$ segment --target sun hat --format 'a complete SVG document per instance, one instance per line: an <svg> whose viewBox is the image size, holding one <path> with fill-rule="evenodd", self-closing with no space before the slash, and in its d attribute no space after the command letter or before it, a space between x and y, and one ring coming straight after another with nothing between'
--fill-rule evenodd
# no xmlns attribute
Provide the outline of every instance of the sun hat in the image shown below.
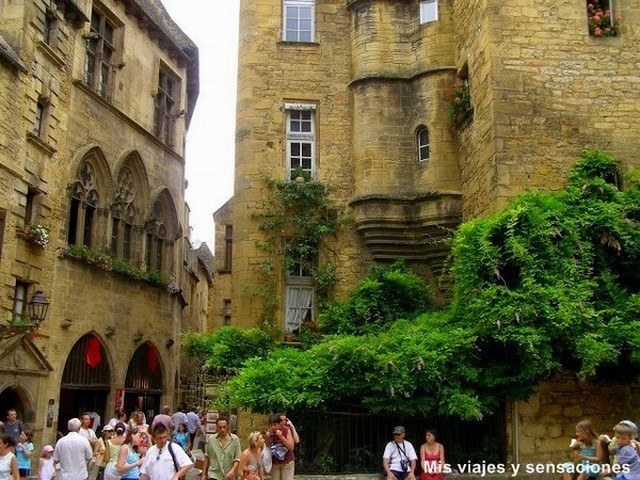
<svg viewBox="0 0 640 480"><path fill-rule="evenodd" d="M54 451L54 448L50 445L45 445L42 450L43 453L49 453Z"/></svg>

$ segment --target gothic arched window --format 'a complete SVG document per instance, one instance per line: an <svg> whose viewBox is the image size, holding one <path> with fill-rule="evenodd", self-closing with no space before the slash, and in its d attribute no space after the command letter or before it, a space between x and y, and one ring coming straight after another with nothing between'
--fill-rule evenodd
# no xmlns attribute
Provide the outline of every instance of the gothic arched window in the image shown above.
<svg viewBox="0 0 640 480"><path fill-rule="evenodd" d="M136 192L134 176L130 168L124 166L120 172L117 179L115 196L112 211L111 250L112 255L131 260L134 252L133 245L135 241L134 221L135 213L134 201L136 200Z"/></svg>
<svg viewBox="0 0 640 480"><path fill-rule="evenodd" d="M79 169L78 174L71 188L69 219L67 238L67 242L71 245L79 245L94 246L96 233L96 215L99 204L100 198L98 191L97 175L93 166L89 161L84 161Z"/></svg>

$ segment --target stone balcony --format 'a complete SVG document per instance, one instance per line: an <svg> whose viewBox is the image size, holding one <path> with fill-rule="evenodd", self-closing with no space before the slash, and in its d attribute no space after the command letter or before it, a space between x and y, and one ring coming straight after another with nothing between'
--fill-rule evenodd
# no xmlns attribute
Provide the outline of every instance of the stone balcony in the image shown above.
<svg viewBox="0 0 640 480"><path fill-rule="evenodd" d="M401 258L411 262L425 262L436 277L442 273L450 248L449 240L453 232L461 222L462 216L461 192L444 191L426 193L414 196L372 195L361 196L351 200L350 205L353 209L354 223L363 241L376 261L391 261Z"/></svg>

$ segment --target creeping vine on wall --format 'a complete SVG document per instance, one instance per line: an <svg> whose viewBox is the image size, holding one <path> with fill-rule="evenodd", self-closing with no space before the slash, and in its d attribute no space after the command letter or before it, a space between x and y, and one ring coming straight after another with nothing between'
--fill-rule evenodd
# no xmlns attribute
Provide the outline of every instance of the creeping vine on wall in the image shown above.
<svg viewBox="0 0 640 480"><path fill-rule="evenodd" d="M262 298L263 308L260 320L260 326L275 334L280 331L282 322L277 318L278 307L282 299L278 292L278 279L295 268L306 270L314 281L316 306L322 308L331 297L333 289L337 282L336 268L331 258L333 253L329 245L324 241L328 236L336 233L349 219L341 214L330 196L330 187L313 179L305 172L298 168L292 175L293 181L284 181L266 177L267 195L253 216L260 221L259 227L264 239L255 244L263 254L263 258L254 265L261 277L259 284L252 287L253 293Z"/></svg>

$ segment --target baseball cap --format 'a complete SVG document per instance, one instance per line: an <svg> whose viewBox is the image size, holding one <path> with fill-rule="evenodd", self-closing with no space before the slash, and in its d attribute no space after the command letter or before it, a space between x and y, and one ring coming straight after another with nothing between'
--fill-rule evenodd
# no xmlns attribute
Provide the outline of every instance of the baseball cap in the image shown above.
<svg viewBox="0 0 640 480"><path fill-rule="evenodd" d="M54 450L54 448L50 445L45 445L42 450L43 452L44 453L49 452L53 452Z"/></svg>
<svg viewBox="0 0 640 480"><path fill-rule="evenodd" d="M638 434L638 426L633 422L629 420L623 420L618 423L624 425L632 429L633 431L634 436Z"/></svg>
<svg viewBox="0 0 640 480"><path fill-rule="evenodd" d="M405 433L405 428L402 426L395 426L392 433L395 434L401 434Z"/></svg>
<svg viewBox="0 0 640 480"><path fill-rule="evenodd" d="M112 425L108 424L106 425L102 428L103 433L105 431L113 431L114 429Z"/></svg>

